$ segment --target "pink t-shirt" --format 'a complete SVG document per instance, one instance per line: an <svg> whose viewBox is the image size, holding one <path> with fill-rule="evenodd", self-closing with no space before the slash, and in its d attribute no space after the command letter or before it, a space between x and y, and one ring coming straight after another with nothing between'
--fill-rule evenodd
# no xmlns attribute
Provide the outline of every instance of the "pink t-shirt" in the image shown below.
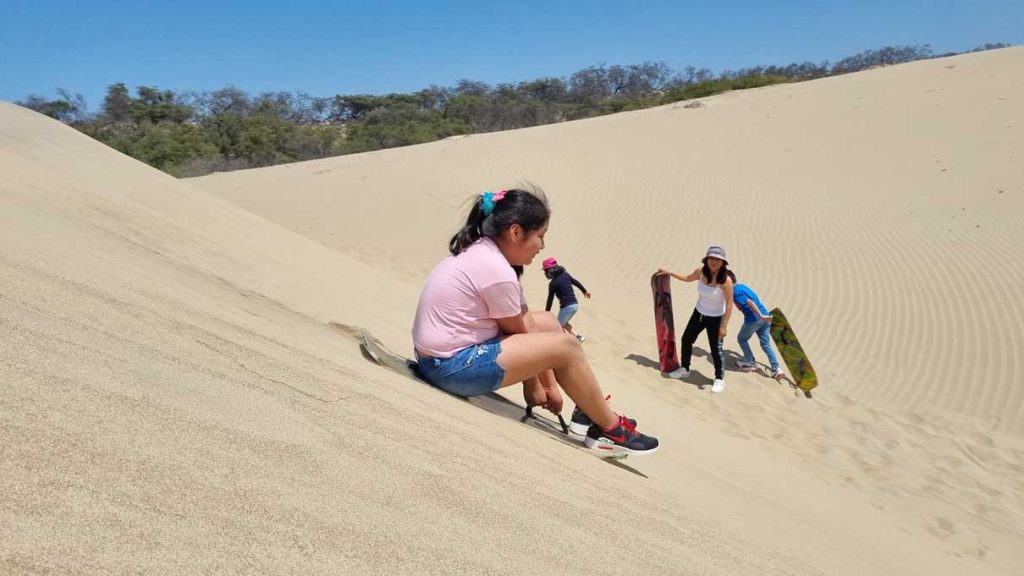
<svg viewBox="0 0 1024 576"><path fill-rule="evenodd" d="M449 256L436 266L427 279L420 296L412 331L413 342L417 351L424 355L441 358L449 358L459 351L497 336L500 332L496 319L519 315L525 307L525 299L521 284L506 258L490 238L484 237L473 244L457 256Z"/></svg>

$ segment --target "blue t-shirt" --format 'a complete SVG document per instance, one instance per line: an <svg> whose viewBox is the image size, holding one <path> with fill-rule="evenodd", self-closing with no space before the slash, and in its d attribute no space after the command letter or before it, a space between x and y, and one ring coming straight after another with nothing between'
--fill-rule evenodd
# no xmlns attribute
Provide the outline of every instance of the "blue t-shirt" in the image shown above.
<svg viewBox="0 0 1024 576"><path fill-rule="evenodd" d="M747 301L753 301L755 305L763 315L768 315L768 311L760 301L756 293L750 288L744 284L737 284L733 290L733 299L734 303L742 312L745 318L745 322L758 321L760 320L747 305Z"/></svg>

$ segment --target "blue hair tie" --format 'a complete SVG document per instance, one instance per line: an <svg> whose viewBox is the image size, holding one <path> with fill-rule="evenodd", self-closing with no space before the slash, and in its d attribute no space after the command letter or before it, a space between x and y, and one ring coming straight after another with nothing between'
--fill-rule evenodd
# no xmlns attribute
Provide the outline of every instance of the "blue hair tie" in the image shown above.
<svg viewBox="0 0 1024 576"><path fill-rule="evenodd" d="M495 206L494 197L494 193L491 191L485 191L482 195L482 204L481 208L484 215L486 216L490 215L493 211Z"/></svg>

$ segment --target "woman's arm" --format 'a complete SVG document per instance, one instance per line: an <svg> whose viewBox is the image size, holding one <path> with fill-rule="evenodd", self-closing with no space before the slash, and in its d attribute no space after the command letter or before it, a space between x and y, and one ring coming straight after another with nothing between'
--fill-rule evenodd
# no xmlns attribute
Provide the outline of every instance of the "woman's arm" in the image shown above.
<svg viewBox="0 0 1024 576"><path fill-rule="evenodd" d="M553 285L549 282L549 289L546 304L545 311L550 311L552 306L555 293Z"/></svg>
<svg viewBox="0 0 1024 576"><path fill-rule="evenodd" d="M536 330L536 326L532 331L527 320L529 316L527 312L523 311L517 316L495 319L502 333L506 335L517 334L522 334Z"/></svg>
<svg viewBox="0 0 1024 576"><path fill-rule="evenodd" d="M660 267L657 272L660 275L669 275L678 280L686 282L691 282L697 280L700 276L701 270L699 267L690 273L685 275L673 272L672 270L664 267Z"/></svg>
<svg viewBox="0 0 1024 576"><path fill-rule="evenodd" d="M731 278L727 278L722 287L726 305L726 309L721 323L719 336L722 340L726 337L728 324L734 307L733 298L734 285Z"/></svg>

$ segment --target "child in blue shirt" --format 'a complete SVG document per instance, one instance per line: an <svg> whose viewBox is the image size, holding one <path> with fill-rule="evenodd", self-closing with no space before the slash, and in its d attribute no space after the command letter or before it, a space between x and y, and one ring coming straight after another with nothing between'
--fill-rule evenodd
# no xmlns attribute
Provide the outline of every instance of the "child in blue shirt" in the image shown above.
<svg viewBox="0 0 1024 576"><path fill-rule="evenodd" d="M760 345L767 356L770 364L771 377L780 380L784 375L776 355L771 345L770 334L771 317L757 295L750 287L743 284L736 284L733 291L733 300L735 305L744 315L744 323L737 336L744 358L736 362L737 367L745 371L753 371L759 369L748 341L755 332L758 336Z"/></svg>

